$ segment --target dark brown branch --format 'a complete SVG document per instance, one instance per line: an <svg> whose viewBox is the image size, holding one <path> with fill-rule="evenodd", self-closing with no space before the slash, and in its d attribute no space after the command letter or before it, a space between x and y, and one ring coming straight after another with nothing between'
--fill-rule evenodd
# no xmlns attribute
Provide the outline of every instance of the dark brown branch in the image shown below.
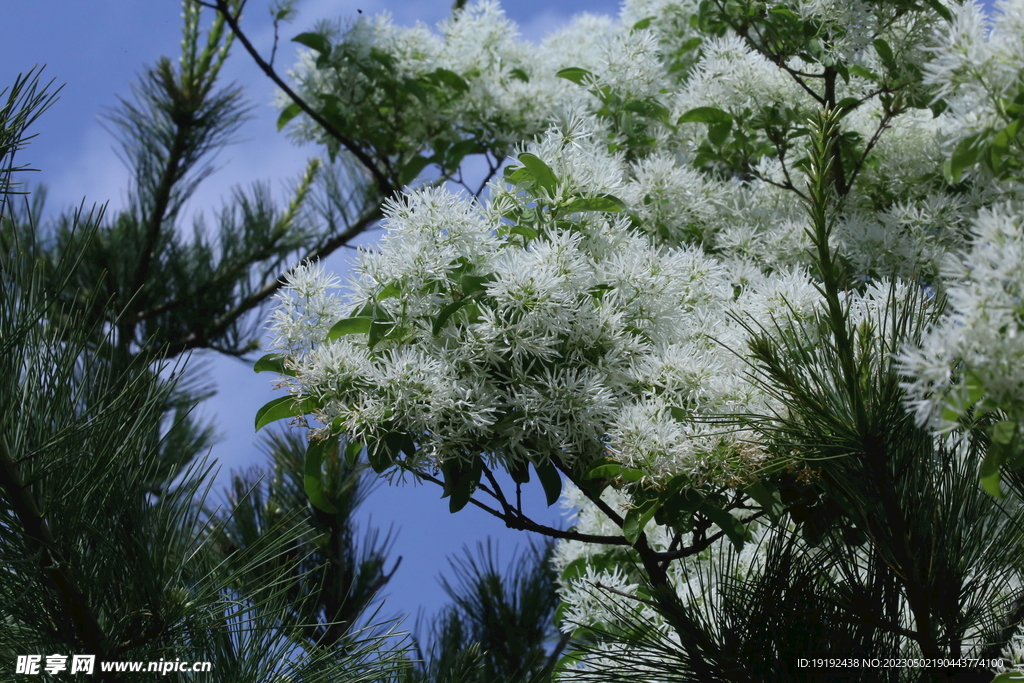
<svg viewBox="0 0 1024 683"><path fill-rule="evenodd" d="M888 127L894 115L891 111L886 111L878 127L874 133L871 139L865 147L864 151L854 168L850 176L849 183L851 189L859 173L864 167L867 157L879 140L882 134Z"/></svg>
<svg viewBox="0 0 1024 683"><path fill-rule="evenodd" d="M513 529L536 532L549 537L554 538L607 545L631 545L624 537L594 535L562 530L540 524L526 517L515 513L505 514L471 497L469 503L499 519L505 522L506 526ZM416 477L443 487L444 483L439 479L421 471L410 470Z"/></svg>
<svg viewBox="0 0 1024 683"><path fill-rule="evenodd" d="M500 503L505 514L509 515L513 514L513 510L506 498L491 470L484 464L482 464L482 471L490 483L493 490L492 496L496 498Z"/></svg>
<svg viewBox="0 0 1024 683"><path fill-rule="evenodd" d="M0 484L6 495L7 503L22 525L24 532L38 547L37 557L51 588L55 592L75 631L78 639L88 652L100 655L106 652L106 637L84 594L78 586L72 574L69 562L63 557L55 540L29 489L19 476L4 439L0 436Z"/></svg>
<svg viewBox="0 0 1024 683"><path fill-rule="evenodd" d="M201 5L215 10L224 16L225 21L261 70L306 114L312 119L331 137L357 158L374 178L382 195L389 196L397 189L392 183L388 176L383 173L376 162L353 140L332 125L290 87L277 73L273 66L264 60L240 28L239 17L232 14L227 0L217 0L213 3L197 0Z"/></svg>
<svg viewBox="0 0 1024 683"><path fill-rule="evenodd" d="M593 503L610 519L618 526L622 528L624 524L624 517L613 511L609 505L598 496L593 496L589 491L589 487L583 485L565 465L553 457L552 462L561 473L563 474L586 495L589 500Z"/></svg>

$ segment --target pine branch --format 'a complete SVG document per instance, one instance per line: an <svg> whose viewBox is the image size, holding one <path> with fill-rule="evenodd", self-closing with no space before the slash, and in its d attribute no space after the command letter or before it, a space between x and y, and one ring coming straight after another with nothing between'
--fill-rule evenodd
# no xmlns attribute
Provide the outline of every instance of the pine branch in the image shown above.
<svg viewBox="0 0 1024 683"><path fill-rule="evenodd" d="M71 565L63 555L30 491L18 474L14 460L8 450L6 440L0 436L0 486L4 491L6 500L22 525L26 536L34 541L38 549L40 566L58 597L75 629L78 640L90 653L102 654L107 651L105 634L84 594L77 584L71 570Z"/></svg>

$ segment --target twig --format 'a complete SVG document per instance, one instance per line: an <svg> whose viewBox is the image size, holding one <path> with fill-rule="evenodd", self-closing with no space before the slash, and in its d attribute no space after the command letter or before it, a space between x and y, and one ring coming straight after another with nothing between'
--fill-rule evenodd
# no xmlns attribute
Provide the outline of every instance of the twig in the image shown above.
<svg viewBox="0 0 1024 683"><path fill-rule="evenodd" d="M196 0L200 5L216 10L225 17L225 21L261 70L306 114L316 122L323 130L357 158L373 176L382 195L390 196L396 188L391 181L380 169L377 163L353 140L334 127L288 85L277 73L273 66L263 59L247 37L241 30L237 16L231 13L227 0L217 0L213 3L202 0Z"/></svg>
<svg viewBox="0 0 1024 683"><path fill-rule="evenodd" d="M508 528L534 532L554 538L607 545L631 545L623 536L605 536L566 531L540 524L526 517L512 513L505 514L471 497L469 502L478 508L505 522ZM439 479L421 471L411 470L416 477L443 487L444 483Z"/></svg>

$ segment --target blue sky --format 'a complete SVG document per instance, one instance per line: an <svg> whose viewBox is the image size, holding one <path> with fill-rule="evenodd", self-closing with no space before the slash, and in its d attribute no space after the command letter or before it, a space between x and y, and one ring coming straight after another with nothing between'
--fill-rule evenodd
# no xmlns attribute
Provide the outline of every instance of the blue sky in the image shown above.
<svg viewBox="0 0 1024 683"><path fill-rule="evenodd" d="M40 170L31 180L47 185L49 209L58 210L74 205L109 202L111 210L123 205L128 174L114 152L114 139L101 123L99 114L130 93L130 84L143 69L164 54L176 58L179 53L181 3L177 0L88 0L36 0L5 4L0 49L0 90L34 65L46 65L44 76L62 87L60 98L32 129L38 136L19 156L19 161ZM369 497L360 523L370 522L385 531L392 526L396 537L392 557L403 556L401 566L387 589L382 616L414 615L421 608L430 616L446 601L436 577L448 568L446 557L490 536L498 539L503 560L510 558L517 544L529 541L524 533L506 529L495 519L471 507L452 516L434 486L390 486L385 483ZM201 187L187 209L192 213L215 210L233 186L268 179L276 189L301 172L307 157L318 152L312 147L298 148L276 131L272 86L237 45L224 71L225 81L238 81L254 106L253 117L241 130L239 142L223 151L217 159L218 172ZM211 453L223 465L219 483L227 483L228 472L264 463L264 458L254 445L253 414L263 404L274 397L267 376L253 374L250 366L231 359L209 357L207 371L220 393L201 407L201 414L214 418L222 438ZM450 1L305 0L299 4L300 17L283 31L284 40L310 27L317 19L389 11L401 25L422 21L432 26L449 14ZM578 12L617 14L619 4L613 0L561 0L557 3L521 0L505 8L526 38L536 40ZM269 53L272 37L266 0L251 0L243 25L257 46ZM538 519L558 524L559 508L545 509L541 492L529 490ZM278 65L290 66L292 54L279 52ZM343 256L327 262L338 270L345 267Z"/></svg>

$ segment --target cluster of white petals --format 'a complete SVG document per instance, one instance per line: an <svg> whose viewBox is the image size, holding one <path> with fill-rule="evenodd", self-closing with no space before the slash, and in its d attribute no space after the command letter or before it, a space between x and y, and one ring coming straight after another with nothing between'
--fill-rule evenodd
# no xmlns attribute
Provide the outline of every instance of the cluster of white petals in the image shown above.
<svg viewBox="0 0 1024 683"><path fill-rule="evenodd" d="M419 190L387 205L386 234L378 250L362 251L345 302L324 287L293 291L302 278L297 274L279 297L281 305L273 318L278 340L271 349L286 355L298 374L289 380L300 392L319 397L324 406L318 417L369 443L392 429L415 435L419 456L432 466L479 451L507 466L546 456L592 461L611 453L659 479L687 470L697 479L728 476L740 454L732 434L710 434L707 427L677 421L667 407L684 406L697 416L752 409L762 399L744 376L742 360L732 351L743 344L742 334L729 317L735 294L723 265L694 247L659 247L613 214L589 213L570 228L552 226L526 246L501 234L502 224L495 206L509 207L526 201L507 187L495 187L492 202L484 206L441 188ZM553 129L528 150L546 161L562 180L551 200L569 193L597 194L620 191L625 164L581 131ZM371 350L361 334L325 341L329 324L288 321L299 316L294 301L301 294L305 311L349 311L371 305L403 332L400 338L384 338ZM450 302L466 269L487 278L478 316L434 328L440 309ZM747 287L742 300L766 307L774 295L780 308L784 299L772 279Z"/></svg>
<svg viewBox="0 0 1024 683"><path fill-rule="evenodd" d="M980 3L967 2L954 8L956 15L953 24L936 30L934 58L924 65L927 80L938 88L937 94L948 102L949 114L945 119L946 128L952 142L987 128L1005 125L1000 107L1024 91L1024 81L1021 76L1024 69L1024 3L1019 0L997 0L994 4L991 21L987 18L985 7Z"/></svg>
<svg viewBox="0 0 1024 683"><path fill-rule="evenodd" d="M973 226L974 234L966 254L949 256L943 273L947 286L948 312L924 337L919 347L908 348L902 357L910 400L920 420L930 422L940 429L947 428L960 417L963 407L969 407L969 387L980 388L985 397L1019 419L1024 415L1024 283L1024 213L1020 203L1004 203L981 211Z"/></svg>
<svg viewBox="0 0 1024 683"><path fill-rule="evenodd" d="M299 266L277 298L272 348L295 374L280 379L292 392L317 398L319 421L368 445L397 432L415 441L415 467L428 468L477 457L507 469L554 459L578 468L609 460L641 473L640 484L657 487L682 474L692 486L734 486L755 480L766 456L753 435L724 427L721 417L756 414L770 418L784 411L754 381L746 357L751 328L771 335L790 325L814 344L823 302L814 277L805 198L808 136L790 128L785 152L755 154L740 174L693 162L708 154L709 121L678 121L701 107L739 127L777 110L802 125L818 105L792 75L810 67L801 58L774 64L734 31L701 36L700 50L678 51L695 33L696 1L630 0L618 20L584 14L534 47L517 40L514 27L492 1L468 6L434 32L425 27L398 28L387 18L361 21L343 37L351 52L379 50L393 57L397 73L418 77L445 68L466 79L469 92L433 110L425 105L405 132L412 146L429 144L430 127L455 120L460 135L493 135L494 146L547 166L555 181L492 181L480 198L424 186L386 204L380 248L362 252L344 295L316 265ZM840 36L827 57L861 67L836 82L836 97L855 101L841 123L843 134L867 156L835 216L832 243L858 290L844 294L852 322L884 330L895 302L944 292L949 308L921 341L900 355L912 411L941 430L944 407L964 404L965 378L1001 407L1024 419L1024 205L1004 200L1015 192L969 182L952 191L941 166L960 139L1000 122L999 105L1024 88L1024 0L999 0L995 27L987 25L980 5L947 3L955 15L951 25L893 15L879 3L802 0L791 4L801 18L816 18ZM610 596L636 593L636 582L614 562L604 569L589 565L561 585L568 627L607 624L633 609L660 629L660 619L635 602ZM728 564L718 560L733 551L726 540L669 568L683 603L715 604L713 568L727 565L743 575L757 571L769 529L755 526L753 540ZM889 49L905 60L924 59L927 85L949 110L879 105L877 82L865 74L886 71ZM307 54L295 72L306 92L335 93L357 109L361 77L342 83ZM581 534L614 535L622 532L574 487L564 493ZM611 550L564 540L555 553L558 571ZM332 325L349 316L374 318L376 328L327 340ZM607 505L624 512L633 506L630 484L603 493ZM672 542L667 531L650 520L646 532L652 549L663 550ZM572 66L590 72L574 83L555 74ZM574 201L601 199L606 205L569 211ZM752 133L752 148L772 148Z"/></svg>

